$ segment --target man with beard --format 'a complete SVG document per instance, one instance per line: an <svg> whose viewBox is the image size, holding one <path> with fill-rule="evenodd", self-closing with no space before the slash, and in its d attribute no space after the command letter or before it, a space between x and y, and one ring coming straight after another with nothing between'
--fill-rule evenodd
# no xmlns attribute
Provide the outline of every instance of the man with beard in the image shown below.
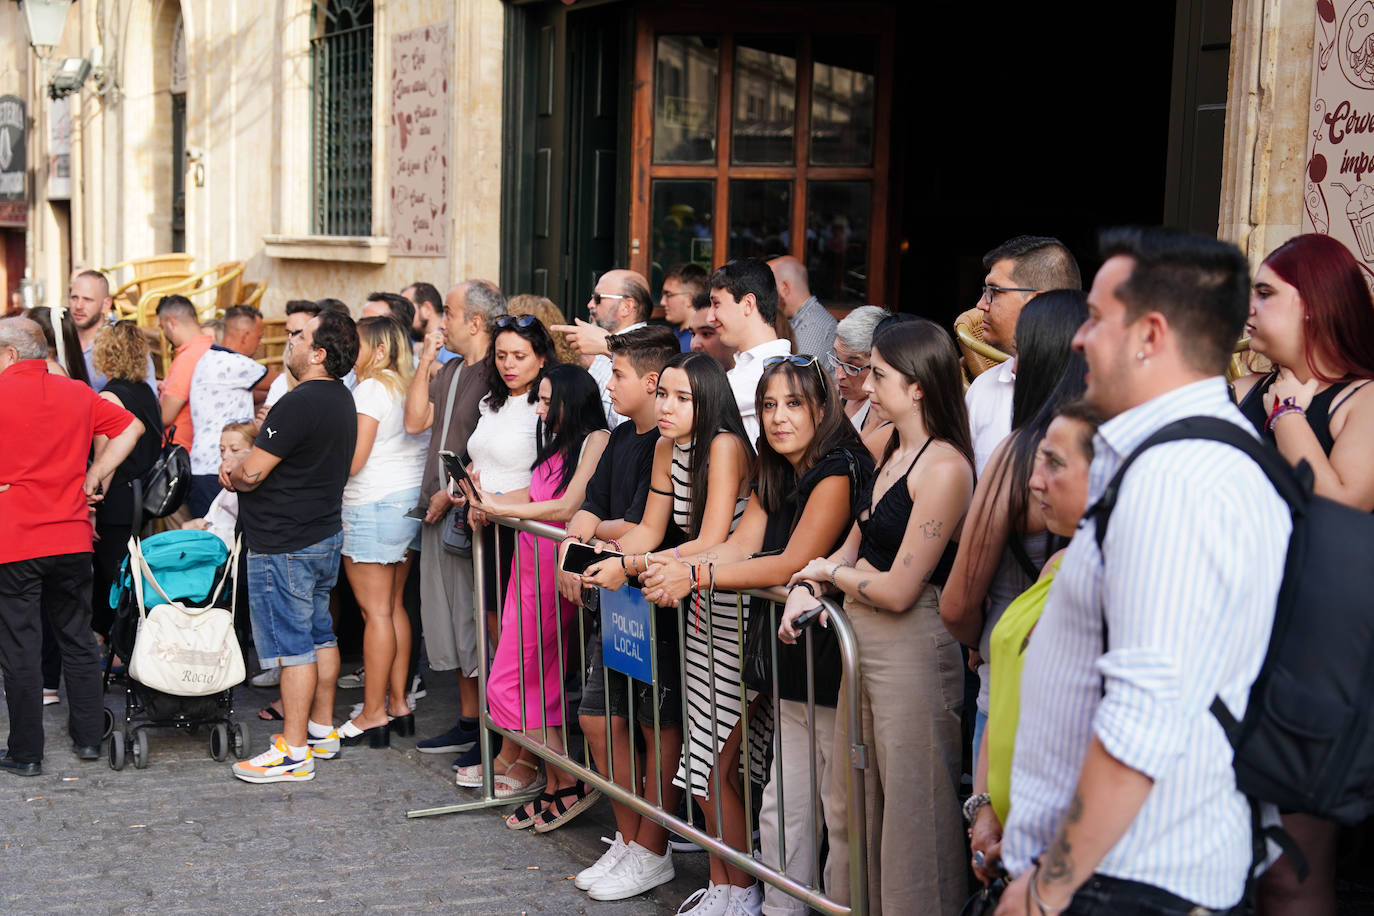
<svg viewBox="0 0 1374 916"><path fill-rule="evenodd" d="M613 409L605 387L611 375L612 365L606 338L613 333L619 334L645 325L653 309L647 281L640 273L626 269L613 269L603 274L595 286L587 306L592 323L577 319L574 325L555 325L549 330L564 333L574 351L584 358L593 357L587 368L602 391L602 402L609 426L613 429L624 418Z"/></svg>
<svg viewBox="0 0 1374 916"><path fill-rule="evenodd" d="M102 390L108 379L97 371L93 364L93 348L95 340L112 306L108 281L102 273L92 270L83 270L72 279L69 297L69 311L77 328L87 373L93 389L98 392ZM151 351L147 358L146 381L156 394L157 383Z"/></svg>

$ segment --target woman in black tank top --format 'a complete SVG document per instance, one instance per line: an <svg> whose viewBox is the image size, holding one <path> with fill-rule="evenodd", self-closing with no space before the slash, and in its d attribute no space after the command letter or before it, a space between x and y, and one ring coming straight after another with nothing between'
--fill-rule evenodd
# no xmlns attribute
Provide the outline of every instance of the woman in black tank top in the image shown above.
<svg viewBox="0 0 1374 916"><path fill-rule="evenodd" d="M883 826L869 838L869 907L873 911L908 909L918 900L921 912L953 916L967 897L958 797L961 750L962 663L959 648L939 619L939 582L953 560L952 543L968 509L974 482L972 452L954 345L946 330L919 318L884 328L873 340L869 378L865 383L872 408L896 429L864 513L840 550L811 562L792 579L792 590L778 635L787 643L796 640L795 619L824 591L837 592L856 638L862 677L858 693L865 734L871 753L865 791L869 823ZM843 767L832 768L822 798L830 845L825 885L834 900L848 902L848 843L865 841L848 835ZM847 718L839 715L835 724L834 759L844 759L850 740Z"/></svg>
<svg viewBox="0 0 1374 916"><path fill-rule="evenodd" d="M1374 511L1374 463L1369 460L1374 441L1374 335L1374 305L1363 267L1340 242L1326 235L1299 235L1270 254L1255 275L1248 326L1252 349L1276 364L1273 373L1246 376L1235 383L1241 411L1291 464L1305 460L1314 470L1314 492L1363 511ZM1267 915L1334 911L1336 825L1301 815L1283 815L1284 826L1302 848L1313 873L1301 884L1286 855L1260 879L1260 913Z"/></svg>

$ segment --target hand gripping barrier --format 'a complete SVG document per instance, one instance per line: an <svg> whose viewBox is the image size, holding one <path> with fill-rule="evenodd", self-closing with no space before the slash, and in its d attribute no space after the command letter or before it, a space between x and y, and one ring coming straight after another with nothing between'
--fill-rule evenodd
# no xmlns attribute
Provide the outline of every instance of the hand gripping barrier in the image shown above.
<svg viewBox="0 0 1374 916"><path fill-rule="evenodd" d="M792 729L793 753L782 754L784 707L776 688L751 700L743 682L738 685L739 724L728 742L715 741L710 794L716 829L709 832L688 803L686 820L622 786L611 758L605 775L595 771L585 741L580 758L571 755L567 722L570 713L564 692L568 663L562 651L565 639L577 636L569 651L580 663L580 687L586 689L589 613L581 608L575 614L575 633L545 633L544 603L559 596L549 596L538 549L502 557L500 538L496 539L496 569L511 566L510 586L521 596L525 577L534 576L536 608L520 607L514 634L497 632L491 642L485 605L484 538L473 537L474 610L482 653L478 671L482 772L481 796L473 801L406 812L413 818L515 805L537 797L538 791L502 798L494 795L492 732L516 744L702 848L819 911L837 916L867 913L867 869L865 845L864 774L867 764L859 701L860 668L856 637L840 606L828 599L822 599L838 644L842 673L835 715L846 717L850 744L831 753L827 734L818 735L815 695L815 656L811 629L804 631L807 702L794 704L796 712L805 711L806 763L799 762L794 749L799 731ZM787 593L780 589L750 590L735 596L729 655L724 655L715 634L722 605L706 600L706 610L694 615L689 598L680 604L676 617L679 672L688 672L686 652L688 621L706 633L710 720L735 698L717 696L717 665L744 670L745 596L765 599L771 635L776 633ZM767 717L772 719L772 764L764 793L774 795L775 846L763 851L772 866L723 840L720 781L724 771L743 772L738 784L744 799L745 838L754 834L754 790L750 763L771 748L750 742L751 728ZM850 897L847 904L826 897L820 889L823 814L818 755L844 775L830 774L831 797L846 805L848 863L832 862L828 868L848 868ZM491 653L497 640L513 636L518 640L520 729L501 728L493 721L488 704ZM646 748L652 748L652 778L662 787L664 777L659 695L660 679L658 652L649 651L652 680L652 736L645 735ZM682 700L682 755L690 760L694 743L709 743L713 736L692 726L687 689L673 685ZM544 523L493 517L491 523L558 544L566 532ZM542 714L531 724L526 694L531 679L538 681L538 712L548 709L549 693L563 707L562 724L550 726ZM806 808L787 804L788 795L798 790L787 781L805 773ZM545 652L556 654L558 683L546 683ZM648 613L649 646L658 646L658 613ZM788 857L787 835L799 838L808 855ZM629 785L641 785L637 754L630 753ZM635 692L627 686L629 729L636 728ZM629 677L604 667L602 687L610 694L611 679ZM536 672L527 678L527 648L533 640ZM770 637L772 672L778 672L778 640ZM612 744L610 716L605 716L606 748ZM497 594L498 622L505 595ZM561 741L549 743L551 729ZM806 875L805 883L788 872Z"/></svg>

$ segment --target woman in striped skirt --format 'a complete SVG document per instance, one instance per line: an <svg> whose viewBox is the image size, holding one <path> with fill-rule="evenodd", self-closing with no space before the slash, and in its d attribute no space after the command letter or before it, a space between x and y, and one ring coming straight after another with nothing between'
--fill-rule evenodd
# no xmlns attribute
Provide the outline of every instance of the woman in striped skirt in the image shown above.
<svg viewBox="0 0 1374 916"><path fill-rule="evenodd" d="M682 530L688 540L671 551L676 557L698 553L723 543L738 522L748 501L748 480L754 457L723 368L712 358L701 353L683 353L669 361L661 373L657 395L661 439L656 448L650 490L642 523L620 539L625 561L603 561L588 569L584 581L612 589L624 582L624 573L642 574L654 560L647 552L663 542L670 521ZM746 613L742 620L734 593L718 592L707 607L708 580L685 606L684 687L688 705L685 748L674 784L678 788L690 787L706 814L706 828L740 850L748 850L743 804L715 763L742 711L740 658ZM732 893L758 896L753 877L712 857L710 885L690 898L691 912L703 916L724 912ZM664 797L664 805L671 811L674 799Z"/></svg>

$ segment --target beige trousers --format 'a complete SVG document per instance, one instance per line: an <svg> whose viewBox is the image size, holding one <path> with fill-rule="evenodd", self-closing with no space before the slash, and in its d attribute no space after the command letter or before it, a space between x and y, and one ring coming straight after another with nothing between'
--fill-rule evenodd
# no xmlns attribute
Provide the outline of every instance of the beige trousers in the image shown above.
<svg viewBox="0 0 1374 916"><path fill-rule="evenodd" d="M775 724L777 738L771 780L764 790L759 818L760 844L764 862L771 868L782 871L802 884L813 885L818 877L815 868L815 835L820 811L813 814L809 764L810 742L814 733L816 785L819 792L824 792L830 769L837 762L832 753L836 710L816 705L814 721L808 720L806 703L779 700L779 720ZM768 884L765 888L762 912L768 916L803 915L809 911L803 902ZM780 831L783 837L786 867L780 867L778 840ZM779 804L778 782L782 783L782 808Z"/></svg>
<svg viewBox="0 0 1374 916"><path fill-rule="evenodd" d="M939 588L928 585L914 606L901 614L875 610L849 601L845 608L856 634L860 655L862 740L866 743L868 765L864 777L869 913L955 916L967 899L966 858L958 794L961 747L962 663L958 647L938 616ZM846 768L833 766L822 801L831 844L825 870L827 894L840 902L849 902L849 845L856 840L847 833ZM834 760L848 760L850 742L842 692L835 728Z"/></svg>

